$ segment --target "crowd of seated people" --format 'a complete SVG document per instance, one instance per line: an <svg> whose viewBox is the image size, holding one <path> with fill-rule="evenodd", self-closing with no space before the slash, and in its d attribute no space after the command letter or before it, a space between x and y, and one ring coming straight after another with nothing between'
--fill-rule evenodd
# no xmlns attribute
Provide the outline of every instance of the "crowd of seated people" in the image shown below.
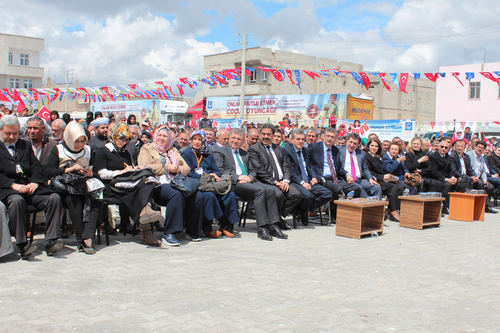
<svg viewBox="0 0 500 333"><path fill-rule="evenodd" d="M360 198L387 196L386 218L399 223L400 197L407 188L411 195L423 192L441 192L444 198L442 214L449 214L449 193L456 190L460 177L470 177L473 189L484 189L490 198L500 186L500 147L494 139L491 145L470 134L470 128L463 133L459 128L451 139L440 133L430 141L415 137L409 143L396 136L390 140L380 140L376 133L369 133L367 140L355 133L342 131L342 137L335 128L320 129L304 126L276 126L270 123L256 124L245 122L242 127L230 130L213 128L205 116L201 130L178 124L154 126L147 122L139 124L134 116L103 117L99 112L89 113L83 121L73 121L67 113L60 118L56 110L48 123L37 116L30 117L22 129L16 115L4 115L0 120L0 202L0 257L18 250L22 259L29 259L37 249L37 241L30 242L26 210L30 207L45 214L45 238L44 251L51 257L64 246L62 238L70 237L63 217L68 212L79 253L95 254L94 240L97 229L108 223L103 214L108 205L118 205L122 228L136 223L141 228L140 243L150 246L181 246L179 235L194 243L206 238L235 237L234 227L239 221L238 200L249 202L257 223L257 237L265 241L289 238L285 232L291 228L285 219L289 216L306 226L319 208L325 207L330 211L331 223L336 223L336 199L349 193ZM195 190L187 196L171 182L180 174L192 179L200 179L206 174L216 182L229 175L232 190L222 195L209 190ZM406 175L421 175L421 183L407 184ZM160 239L153 233L159 224L163 233ZM496 213L488 199L485 212ZM157 207L166 207L163 215Z"/></svg>

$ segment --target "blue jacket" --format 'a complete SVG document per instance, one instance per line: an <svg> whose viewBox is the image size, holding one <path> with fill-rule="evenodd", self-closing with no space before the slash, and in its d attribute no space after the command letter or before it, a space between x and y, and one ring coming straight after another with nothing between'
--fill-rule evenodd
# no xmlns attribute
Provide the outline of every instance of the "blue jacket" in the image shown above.
<svg viewBox="0 0 500 333"><path fill-rule="evenodd" d="M197 159L192 149L188 148L183 151L181 155L189 166L191 170L188 176L193 178L200 179L202 176L195 171L198 167ZM212 154L208 154L204 153L202 159L200 163L200 167L203 168L203 172L210 173L216 173L219 177L221 176L215 160Z"/></svg>
<svg viewBox="0 0 500 333"><path fill-rule="evenodd" d="M384 170L384 172L392 174L400 179L400 182L404 181L405 177L405 173L409 172L407 168L405 167L404 163L400 163L400 162L391 158L389 154L386 153L382 158L382 163Z"/></svg>

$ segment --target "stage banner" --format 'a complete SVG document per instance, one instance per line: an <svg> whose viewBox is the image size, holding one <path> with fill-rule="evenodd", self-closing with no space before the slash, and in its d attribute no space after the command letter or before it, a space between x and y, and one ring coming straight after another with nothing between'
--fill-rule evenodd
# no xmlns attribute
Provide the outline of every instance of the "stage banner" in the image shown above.
<svg viewBox="0 0 500 333"><path fill-rule="evenodd" d="M239 118L240 119L214 119L213 122L213 126L218 128L219 130L221 129L225 129L229 131L230 131L236 128L240 128L243 122L243 119Z"/></svg>
<svg viewBox="0 0 500 333"><path fill-rule="evenodd" d="M337 120L337 129L342 130L341 126L344 126L348 133L353 132L358 134L362 137L367 137L371 133L377 134L380 140L391 140L396 136L400 137L404 141L410 141L415 135L415 119L403 119L399 120Z"/></svg>
<svg viewBox="0 0 500 333"><path fill-rule="evenodd" d="M373 120L373 107L374 101L371 99L355 97L348 95L347 100L347 106L348 114L347 118L351 120Z"/></svg>
<svg viewBox="0 0 500 333"><path fill-rule="evenodd" d="M124 115L127 117L132 114L135 115L138 123L148 120L154 124L159 122L159 111L160 105L159 100L149 99L151 100L138 100L118 102L96 102L91 104L91 111L94 112L100 111L105 117L114 114L115 116Z"/></svg>
<svg viewBox="0 0 500 333"><path fill-rule="evenodd" d="M240 114L240 100L238 96L226 97L208 97L206 107L210 118L223 119L235 119L242 118L250 122L257 123L270 122L277 125L288 114L290 120L294 123L305 124L310 123L312 124L315 119L318 123L329 124L331 119L335 118L346 119L346 94L317 94L315 95L283 95L249 96L245 97L245 103L244 114Z"/></svg>

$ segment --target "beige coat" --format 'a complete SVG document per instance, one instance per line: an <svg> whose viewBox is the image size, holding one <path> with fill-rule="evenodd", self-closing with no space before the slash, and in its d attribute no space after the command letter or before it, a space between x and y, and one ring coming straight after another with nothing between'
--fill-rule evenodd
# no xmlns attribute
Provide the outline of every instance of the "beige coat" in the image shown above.
<svg viewBox="0 0 500 333"><path fill-rule="evenodd" d="M160 154L156 151L152 143L149 143L142 146L139 153L138 158L138 165L142 167L151 167L155 171L155 175L159 176L165 174L163 166L161 162ZM178 159L180 172L185 175L189 174L191 169L190 168L178 152L176 148L172 148L176 155ZM167 167L169 163L165 163L165 167Z"/></svg>

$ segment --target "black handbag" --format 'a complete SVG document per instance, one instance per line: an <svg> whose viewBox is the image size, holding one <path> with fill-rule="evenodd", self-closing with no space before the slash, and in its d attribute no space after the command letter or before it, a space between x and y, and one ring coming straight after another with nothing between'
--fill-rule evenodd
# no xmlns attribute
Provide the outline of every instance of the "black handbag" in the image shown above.
<svg viewBox="0 0 500 333"><path fill-rule="evenodd" d="M464 175L463 175L459 177L456 184L456 191L459 192L464 192L468 189L473 189L473 185L474 183L472 178L468 176Z"/></svg>
<svg viewBox="0 0 500 333"><path fill-rule="evenodd" d="M179 191L183 194L184 197L188 197L195 193L197 191L199 184L200 186L200 181L194 178L192 178L182 174L179 174L172 179L170 183L171 187Z"/></svg>
<svg viewBox="0 0 500 333"><path fill-rule="evenodd" d="M69 172L71 173L65 173L61 175L56 176L50 181L49 188L57 193L62 194L72 194L79 195L88 193L87 185L86 182L89 177L82 175Z"/></svg>

